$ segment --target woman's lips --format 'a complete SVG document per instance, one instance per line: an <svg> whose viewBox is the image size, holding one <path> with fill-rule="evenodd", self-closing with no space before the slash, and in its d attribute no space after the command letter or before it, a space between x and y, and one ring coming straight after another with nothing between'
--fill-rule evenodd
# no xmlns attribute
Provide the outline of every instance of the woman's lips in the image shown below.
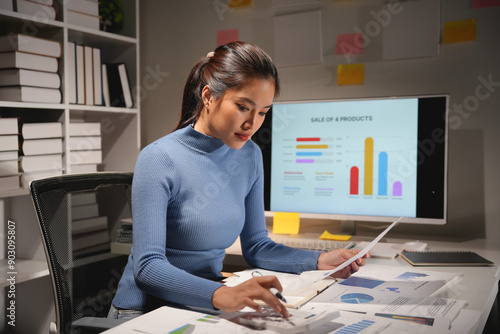
<svg viewBox="0 0 500 334"><path fill-rule="evenodd" d="M239 139L243 141L247 141L250 137L250 135L246 134L244 134L236 133L236 135Z"/></svg>

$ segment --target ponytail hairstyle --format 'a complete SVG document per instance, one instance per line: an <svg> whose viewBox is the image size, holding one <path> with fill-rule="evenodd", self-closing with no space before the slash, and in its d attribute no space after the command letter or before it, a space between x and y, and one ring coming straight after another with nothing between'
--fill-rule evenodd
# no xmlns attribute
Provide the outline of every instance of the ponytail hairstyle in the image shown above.
<svg viewBox="0 0 500 334"><path fill-rule="evenodd" d="M262 49L255 45L249 43L238 41L219 46L214 52L210 52L207 56L201 59L195 64L190 73L184 88L180 119L175 130L183 128L195 122L199 117L203 109L202 92L203 88L208 85L212 94L215 98L219 98L223 96L228 89L240 89L251 79L270 79L274 81L275 91L275 98L279 95L280 90L279 81L277 70L271 59Z"/></svg>

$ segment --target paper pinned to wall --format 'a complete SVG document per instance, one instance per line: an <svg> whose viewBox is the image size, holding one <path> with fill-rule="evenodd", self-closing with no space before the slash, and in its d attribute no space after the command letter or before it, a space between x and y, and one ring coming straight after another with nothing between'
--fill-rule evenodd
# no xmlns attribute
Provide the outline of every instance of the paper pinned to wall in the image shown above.
<svg viewBox="0 0 500 334"><path fill-rule="evenodd" d="M321 10L313 10L315 11L304 12L274 17L273 21L274 25L274 61L277 66L284 66L301 65L319 63L323 62L321 23Z"/></svg>
<svg viewBox="0 0 500 334"><path fill-rule="evenodd" d="M475 9L484 8L495 7L500 6L500 0L473 0L472 3L472 8Z"/></svg>
<svg viewBox="0 0 500 334"><path fill-rule="evenodd" d="M360 63L361 64L342 64L338 65L337 72L337 85L358 85L364 83L364 64Z"/></svg>
<svg viewBox="0 0 500 334"><path fill-rule="evenodd" d="M337 35L336 54L338 55L342 55L361 54L363 50L363 41L364 41L362 33L352 33L350 34L341 34Z"/></svg>
<svg viewBox="0 0 500 334"><path fill-rule="evenodd" d="M451 43L467 41L472 41L476 39L476 19L467 19L469 20L452 21L444 23L443 36L443 43Z"/></svg>
<svg viewBox="0 0 500 334"><path fill-rule="evenodd" d="M274 212L273 225L273 233L278 234L298 234L300 227L300 217L299 213L279 212Z"/></svg>
<svg viewBox="0 0 500 334"><path fill-rule="evenodd" d="M231 42L238 41L239 39L239 30L237 29L231 29L229 30L223 30L217 31L217 47Z"/></svg>
<svg viewBox="0 0 500 334"><path fill-rule="evenodd" d="M391 11L388 6L378 13L379 20L377 21L382 27L383 59L386 60L411 58L435 56L439 56L440 18L440 1L432 0L420 0L420 1L401 2L398 7L392 7Z"/></svg>

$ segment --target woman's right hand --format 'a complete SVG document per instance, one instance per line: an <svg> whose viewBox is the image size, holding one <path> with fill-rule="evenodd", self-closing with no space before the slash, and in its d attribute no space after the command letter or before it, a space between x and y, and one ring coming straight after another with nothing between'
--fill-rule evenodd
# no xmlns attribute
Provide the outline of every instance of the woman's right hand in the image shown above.
<svg viewBox="0 0 500 334"><path fill-rule="evenodd" d="M261 277L254 277L234 287L228 287L223 285L214 292L212 299L213 306L225 312L235 312L240 310L247 306L259 312L262 312L262 307L254 301L256 300L261 300L269 306L276 312L281 313L286 319L290 316L289 312L276 296L268 290L273 287L281 292L282 288L278 279L274 276L263 276Z"/></svg>

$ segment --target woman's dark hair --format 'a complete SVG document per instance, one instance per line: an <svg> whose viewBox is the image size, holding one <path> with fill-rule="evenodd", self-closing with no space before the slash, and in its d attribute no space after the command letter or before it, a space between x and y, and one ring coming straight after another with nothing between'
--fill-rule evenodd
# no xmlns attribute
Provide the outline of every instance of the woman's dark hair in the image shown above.
<svg viewBox="0 0 500 334"><path fill-rule="evenodd" d="M202 92L203 88L207 85L210 87L210 91L215 98L222 97L228 89L239 89L245 85L250 79L273 79L275 88L275 97L279 95L280 88L277 70L271 59L262 49L255 45L249 43L238 41L240 42L233 42L220 46L210 55L199 60L193 67L188 77L184 90L182 103L181 116L176 128L179 129L195 122L203 109Z"/></svg>

